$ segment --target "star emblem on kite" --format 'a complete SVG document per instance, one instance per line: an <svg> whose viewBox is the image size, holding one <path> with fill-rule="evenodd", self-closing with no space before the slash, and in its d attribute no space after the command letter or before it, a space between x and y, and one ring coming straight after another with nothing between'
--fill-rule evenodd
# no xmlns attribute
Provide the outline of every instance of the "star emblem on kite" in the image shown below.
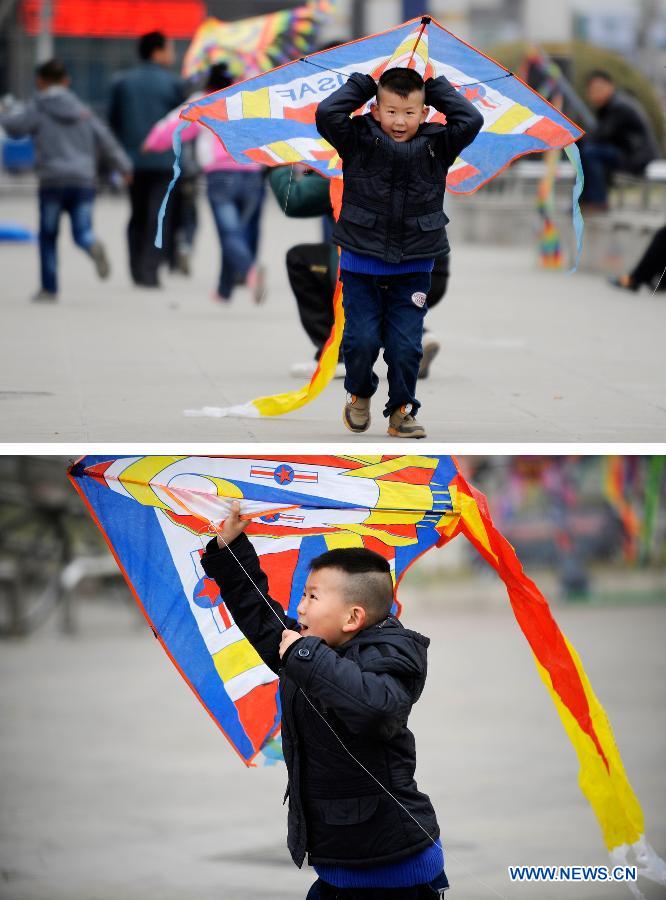
<svg viewBox="0 0 666 900"><path fill-rule="evenodd" d="M283 464L275 470L274 477L275 481L279 484L290 484L294 479L294 471L290 466Z"/></svg>
<svg viewBox="0 0 666 900"><path fill-rule="evenodd" d="M203 608L216 607L221 601L221 595L218 587L214 580L205 576L200 581L195 589L194 600L197 605Z"/></svg>

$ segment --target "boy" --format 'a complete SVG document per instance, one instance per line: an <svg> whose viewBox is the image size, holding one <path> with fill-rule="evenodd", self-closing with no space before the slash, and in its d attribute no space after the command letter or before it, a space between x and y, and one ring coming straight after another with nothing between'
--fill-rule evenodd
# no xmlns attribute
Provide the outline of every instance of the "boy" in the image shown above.
<svg viewBox="0 0 666 900"><path fill-rule="evenodd" d="M418 790L414 780L415 742L405 723L425 684L427 638L406 629L390 613L394 591L387 561L377 553L361 548L331 550L313 560L295 621L274 601L264 602L269 586L240 519L239 504L235 501L218 537L209 542L201 561L206 574L215 579L238 626L270 668L280 674L283 749L289 777L288 849L299 868L307 854L319 877L308 894L309 900L355 900L436 898L447 887L437 821L429 798Z"/></svg>
<svg viewBox="0 0 666 900"><path fill-rule="evenodd" d="M41 268L41 289L32 299L36 301L57 301L57 255L56 248L60 216L64 210L70 215L74 242L91 257L100 278L108 278L110 267L103 244L95 237L92 226L92 211L95 192L96 167L98 153L113 167L124 173L126 180L130 180L132 168L130 161L104 124L68 89L69 79L65 66L54 58L36 69L37 96L24 110L0 115L0 123L11 137L19 138L31 135L35 143L36 165L39 182L39 210L40 218L39 245Z"/></svg>
<svg viewBox="0 0 666 900"><path fill-rule="evenodd" d="M389 397L383 414L389 418L388 435L404 438L424 438L427 432L415 417L420 405L414 393L422 352L423 319L435 256L448 249L443 202L447 170L463 149L474 140L483 123L483 116L442 76L424 83L420 75L412 69L395 68L385 71L377 84L370 75L355 73L338 90L319 104L315 120L320 134L335 147L343 161L344 190L341 213L332 237L340 246L346 322L343 338L348 398L342 415L348 430L364 433L370 425L370 399L379 385L373 367L382 344L388 369ZM425 122L429 105L446 115L446 125ZM350 114L376 95L370 114L350 118Z"/></svg>

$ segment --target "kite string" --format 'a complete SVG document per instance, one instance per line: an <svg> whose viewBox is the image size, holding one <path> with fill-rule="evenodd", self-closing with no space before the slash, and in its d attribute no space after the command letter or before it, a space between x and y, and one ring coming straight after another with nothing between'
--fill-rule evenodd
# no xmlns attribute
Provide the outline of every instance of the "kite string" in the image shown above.
<svg viewBox="0 0 666 900"><path fill-rule="evenodd" d="M378 779L367 768L351 751L340 737L326 718L307 695L299 685L298 689L306 701L327 727L351 759L413 820L418 827L429 839L434 846L438 842L432 836L415 817L387 787ZM209 520L209 524L246 575L257 592L276 618L284 630L285 624L229 545L223 536L219 527ZM459 866L466 870L467 874L502 900L507 900L501 893L478 877L463 863L447 850L446 855L456 862ZM199 536L203 546L203 538L201 534Z"/></svg>
<svg viewBox="0 0 666 900"><path fill-rule="evenodd" d="M467 83L460 83L457 87L466 87L480 85L484 85L499 80L515 76L513 72L506 72L505 74L482 81ZM324 71L329 71L339 75L345 78L349 78L351 74L323 66L322 66L306 57L302 57L299 61L303 62L321 69Z"/></svg>
<svg viewBox="0 0 666 900"><path fill-rule="evenodd" d="M283 212L287 216L287 210L289 199L293 175L294 166L292 163L290 166L290 173L288 186L284 205Z"/></svg>
<svg viewBox="0 0 666 900"><path fill-rule="evenodd" d="M660 277L656 285L652 294L653 298L654 297L659 289L660 286L663 279L666 274L666 268L665 268Z"/></svg>
<svg viewBox="0 0 666 900"><path fill-rule="evenodd" d="M322 713L317 708L300 686L299 690L307 702L327 726L337 740L352 759L401 807L435 845L436 841L432 836L405 807L354 755L345 744ZM285 624L261 590L257 585L233 551L221 533L221 530L211 523L216 533L248 578L255 589L277 619L284 630Z"/></svg>

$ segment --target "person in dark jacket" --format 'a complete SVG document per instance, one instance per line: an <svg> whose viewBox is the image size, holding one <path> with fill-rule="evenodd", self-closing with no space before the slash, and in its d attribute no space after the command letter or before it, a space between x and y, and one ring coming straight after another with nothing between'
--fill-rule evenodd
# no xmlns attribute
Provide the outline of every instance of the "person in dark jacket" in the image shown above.
<svg viewBox="0 0 666 900"><path fill-rule="evenodd" d="M425 428L414 419L420 405L414 393L422 352L423 322L435 256L448 250L443 203L447 170L464 148L474 140L483 123L483 116L443 76L424 82L414 69L393 68L385 71L377 84L370 75L354 73L341 88L320 103L315 116L319 133L336 148L343 162L344 191L340 216L334 228L333 239L341 248L340 263L346 321L343 340L348 398L342 415L348 430L364 433L370 425L370 399L379 385L373 367L383 344L390 391L384 414L389 419L388 434L400 438L425 438ZM446 125L426 122L428 104L446 116ZM370 113L350 118L350 114L376 96Z"/></svg>
<svg viewBox="0 0 666 900"><path fill-rule="evenodd" d="M10 136L17 138L31 136L35 146L37 176L39 180L39 243L41 278L41 288L32 299L39 302L56 302L58 293L57 260L57 242L60 218L63 212L67 212L71 221L74 242L92 258L100 278L108 278L110 267L104 246L94 234L92 220L98 158L111 169L121 172L127 181L131 181L132 163L105 125L69 89L69 77L65 66L60 60L52 59L40 65L36 71L37 94L34 100L21 109L10 109L0 115L0 123Z"/></svg>
<svg viewBox="0 0 666 900"><path fill-rule="evenodd" d="M428 796L418 790L415 780L415 741L407 726L408 715L425 686L427 638L407 629L390 614L394 590L387 560L366 548L334 549L313 560L297 612L297 621L286 615L280 604L268 598L268 582L240 518L240 507L236 501L218 536L209 543L201 560L204 571L217 582L237 625L267 665L280 676L283 748L288 775L288 847L295 864L301 867L306 855L319 876L307 898L392 898L404 900L436 896L448 886L436 817Z"/></svg>
<svg viewBox="0 0 666 900"><path fill-rule="evenodd" d="M152 126L186 98L180 81L167 70L174 65L175 57L173 43L160 31L144 34L138 41L138 50L141 64L125 73L115 81L112 88L109 117L111 127L132 160L134 167L134 176L130 191L131 213L128 229L129 262L132 280L139 286L154 288L159 287L158 268L165 255L175 256L173 228L173 209L178 205L176 200L169 205L165 217L163 235L164 253L154 246L158 212L171 177L174 153L142 153L142 144Z"/></svg>
<svg viewBox="0 0 666 900"><path fill-rule="evenodd" d="M596 111L597 127L585 136L579 144L585 180L581 201L588 211L603 211L607 209L607 192L609 180L614 172L624 172L637 175L642 174L647 166L658 154L657 144L645 112L637 100L617 88L610 74L602 70L594 70L588 74L586 81L587 98Z"/></svg>

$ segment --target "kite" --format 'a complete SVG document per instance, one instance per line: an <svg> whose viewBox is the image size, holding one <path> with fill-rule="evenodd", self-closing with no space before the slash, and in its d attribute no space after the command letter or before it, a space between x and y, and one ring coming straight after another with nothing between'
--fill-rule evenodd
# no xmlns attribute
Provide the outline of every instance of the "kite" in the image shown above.
<svg viewBox="0 0 666 900"><path fill-rule="evenodd" d="M526 154L571 146L584 132L514 74L450 33L433 19L425 26L418 18L381 33L316 53L212 94L188 105L180 115L187 121L196 121L213 130L238 162L258 162L270 166L301 162L328 177L342 174L342 163L335 150L316 132L315 113L318 103L337 89L354 72L365 72L378 79L386 68L410 65L426 78L444 75L485 117L481 132L449 170L446 188L455 193L472 193L505 169L512 161ZM443 121L442 115L431 109L428 121Z"/></svg>
<svg viewBox="0 0 666 900"><path fill-rule="evenodd" d="M642 874L666 885L666 867L646 841L642 810L628 780L606 715L593 691L577 653L559 629L541 592L524 572L514 550L493 524L486 498L466 482L452 456L296 456L279 454L272 456L216 457L172 456L86 456L70 467L69 477L100 528L154 634L192 690L247 766L263 751L274 760L280 721L277 676L267 668L234 623L215 582L205 576L199 561L207 542L215 535L235 499L240 502L242 516L252 519L247 531L268 579L271 596L293 616L313 557L332 547L368 547L388 559L396 589L408 568L425 553L463 534L504 581L514 615L533 652L535 664L580 760L579 783L596 816L614 864L625 864L631 850ZM396 597L394 613L401 611Z"/></svg>
<svg viewBox="0 0 666 900"><path fill-rule="evenodd" d="M311 0L305 4L294 8L230 22L221 21L212 17L205 19L195 33L183 59L182 74L184 78L190 78L206 72L213 64L226 63L230 74L236 79L249 77L266 71L310 51L316 41L319 22L331 7L329 0Z"/></svg>
<svg viewBox="0 0 666 900"><path fill-rule="evenodd" d="M342 175L342 161L332 146L319 135L314 121L318 103L338 89L353 72L369 73L377 80L387 67L413 67L425 78L443 75L484 115L484 124L477 138L448 169L447 190L461 194L474 192L503 171L510 163L523 155L564 148L577 171L574 193L574 221L579 253L582 246L582 218L577 204L582 188L582 170L576 144L583 131L517 76L442 27L435 19L414 19L386 31L310 55L192 102L181 111L182 129L194 121L212 131L237 162L253 162L271 166L300 163L331 179ZM308 402L327 384L335 367L330 365L326 371L318 370L306 388L274 398L261 398L229 408L208 407L186 411L188 415L224 416L229 415L261 416L282 414ZM341 303L338 303L335 329L342 335ZM443 114L430 110L428 121L445 122ZM174 148L178 156L179 134L174 135ZM370 104L357 112L368 111ZM178 172L178 158L173 171Z"/></svg>

